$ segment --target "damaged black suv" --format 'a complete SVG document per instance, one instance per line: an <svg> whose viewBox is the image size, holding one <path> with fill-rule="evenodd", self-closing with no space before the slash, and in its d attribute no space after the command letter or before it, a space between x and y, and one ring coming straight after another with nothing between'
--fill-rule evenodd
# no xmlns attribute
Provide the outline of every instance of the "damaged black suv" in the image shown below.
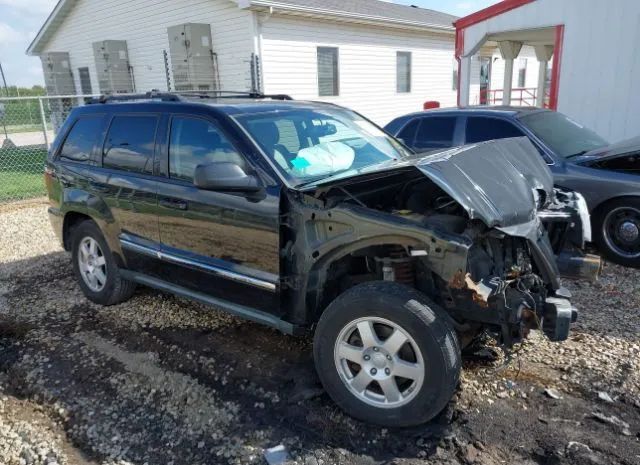
<svg viewBox="0 0 640 465"><path fill-rule="evenodd" d="M415 154L360 115L336 105L289 100L286 96L238 95L184 95L151 93L101 99L71 112L50 151L45 174L50 200L50 218L66 249L72 252L73 269L83 293L92 301L108 306L130 298L137 283L193 299L291 334L314 334L314 355L318 374L329 395L348 413L363 420L389 426L413 425L429 420L441 411L455 391L461 366L461 347L482 333L490 333L507 347L522 339L531 329L540 329L554 342L566 339L577 314L559 280L559 266L572 276L595 274L600 260L578 251L589 232L581 230L587 214L578 194L554 189L551 173L526 139L508 139L426 155Z"/></svg>

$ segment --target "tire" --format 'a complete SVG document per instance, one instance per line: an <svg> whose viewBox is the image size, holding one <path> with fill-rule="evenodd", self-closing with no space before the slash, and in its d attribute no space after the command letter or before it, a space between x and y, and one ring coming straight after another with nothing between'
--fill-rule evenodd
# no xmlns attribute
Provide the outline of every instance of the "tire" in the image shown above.
<svg viewBox="0 0 640 465"><path fill-rule="evenodd" d="M610 261L623 266L640 268L640 198L621 198L609 202L598 208L593 221L594 239L601 253ZM625 229L627 237L623 237L623 225L628 229Z"/></svg>
<svg viewBox="0 0 640 465"><path fill-rule="evenodd" d="M123 279L120 275L119 269L109 248L99 228L95 222L88 220L82 222L73 229L71 238L73 270L77 280L85 296L94 303L106 306L117 304L128 300L135 291L135 283ZM86 276L92 274L85 269L83 270L83 262L86 266L87 259L81 258L84 254L81 248L88 247L90 250L93 243L96 247L93 262L93 269L100 268L104 277L103 282L99 279L95 282L99 284L92 287L92 280Z"/></svg>
<svg viewBox="0 0 640 465"><path fill-rule="evenodd" d="M431 420L443 410L454 394L459 381L461 366L461 357L458 339L443 310L418 291L403 285L391 282L377 281L355 286L338 297L324 312L316 328L314 339L314 356L317 372L325 389L333 400L349 415L366 422L389 427L402 427L418 425ZM361 336L367 332L367 328L372 328L377 339ZM393 385L400 391L399 401ZM373 341L373 346L364 342L361 340ZM399 374L406 374L411 378L403 378ZM366 388L358 395L363 384ZM406 343L399 345L405 337ZM424 374L419 381L419 373ZM401 347L397 352L394 347Z"/></svg>

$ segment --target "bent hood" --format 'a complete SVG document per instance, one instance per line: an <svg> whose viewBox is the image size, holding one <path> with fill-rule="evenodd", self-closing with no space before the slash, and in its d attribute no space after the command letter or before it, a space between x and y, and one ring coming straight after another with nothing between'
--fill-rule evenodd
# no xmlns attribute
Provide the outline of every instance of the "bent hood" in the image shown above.
<svg viewBox="0 0 640 465"><path fill-rule="evenodd" d="M587 165L595 161L602 161L608 159L612 159L640 152L640 137L635 137L620 142L596 149L590 151L578 157L572 158L570 162L578 164L585 164Z"/></svg>
<svg viewBox="0 0 640 465"><path fill-rule="evenodd" d="M465 208L471 218L479 219L489 226L507 227L528 222L535 218L537 209L536 194L548 200L553 197L553 177L548 167L536 149L526 137L486 142L467 146L425 158L418 163L418 168L453 198Z"/></svg>
<svg viewBox="0 0 640 465"><path fill-rule="evenodd" d="M418 169L461 205L472 219L479 219L490 227L507 227L526 223L535 219L537 207L534 191L549 200L553 197L553 179L550 170L536 149L527 138L522 137L480 143L444 151L420 155L407 159L382 163L359 170L353 170L324 179L304 188L305 190L338 184L346 184L361 176L375 175L379 176L385 172L413 166Z"/></svg>

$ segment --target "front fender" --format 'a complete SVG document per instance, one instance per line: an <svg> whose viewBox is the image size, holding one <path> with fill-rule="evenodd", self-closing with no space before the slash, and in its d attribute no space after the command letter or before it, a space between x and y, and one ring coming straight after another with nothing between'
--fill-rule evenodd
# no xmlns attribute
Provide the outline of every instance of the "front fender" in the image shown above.
<svg viewBox="0 0 640 465"><path fill-rule="evenodd" d="M458 273L467 269L467 259L472 243L468 238L429 228L399 216L353 205L340 205L333 208L321 208L290 199L290 212L287 216L287 227L296 234L284 249L285 280L293 283L290 302L292 319L302 314L306 319L315 314L322 300L322 293L331 264L352 253L372 246L383 245L400 245L409 250L421 250L423 261L433 272L448 282Z"/></svg>

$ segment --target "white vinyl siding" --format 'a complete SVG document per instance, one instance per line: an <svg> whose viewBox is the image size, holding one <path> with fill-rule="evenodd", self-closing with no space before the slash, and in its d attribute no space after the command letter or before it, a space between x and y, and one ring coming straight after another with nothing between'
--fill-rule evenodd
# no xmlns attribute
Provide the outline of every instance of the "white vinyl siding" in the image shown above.
<svg viewBox="0 0 640 465"><path fill-rule="evenodd" d="M617 0L613 2L598 0L537 0L471 26L465 30L464 45L467 53L488 35L500 32L537 29L557 25L565 25L560 75L558 110L595 131L612 142L618 141L637 136L640 125L640 94L637 90L637 79L640 72L640 54L637 49L640 42L640 3L636 0ZM531 82L527 75L527 82L537 83L537 76Z"/></svg>
<svg viewBox="0 0 640 465"><path fill-rule="evenodd" d="M327 100L354 109L379 124L384 125L394 118L407 113L421 110L425 101L438 100L442 106L453 106L456 102L456 93L451 87L451 63L454 47L453 35L435 34L380 27L274 15L262 25L262 52L265 93L286 93L297 99ZM318 46L339 48L340 74L340 95L336 97L318 97L317 50ZM397 94L396 89L396 54L398 50L412 52L412 84L411 93Z"/></svg>
<svg viewBox="0 0 640 465"><path fill-rule="evenodd" d="M98 83L92 46L92 42L104 40L126 40L137 91L147 91L153 89L166 90L167 85L162 49L169 51L167 27L184 23L207 23L211 25L213 49L217 59L221 88L237 90L248 90L251 84L250 59L253 48L253 39L251 35L252 17L249 11L239 9L236 3L229 0L139 0L134 2L127 0L78 0L55 34L47 44L44 51L68 51L76 82L76 89L81 88L77 71L78 67L89 67L92 83Z"/></svg>

